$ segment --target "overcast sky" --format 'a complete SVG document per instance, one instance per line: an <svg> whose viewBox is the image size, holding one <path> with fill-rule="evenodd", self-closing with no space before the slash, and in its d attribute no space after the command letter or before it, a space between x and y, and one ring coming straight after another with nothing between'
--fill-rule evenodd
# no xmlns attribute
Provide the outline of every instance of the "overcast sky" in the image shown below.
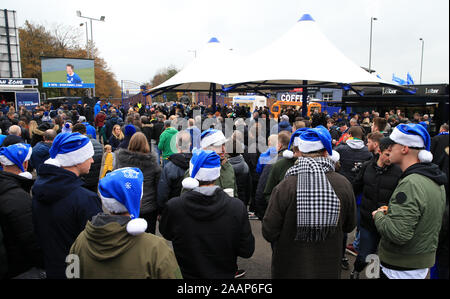
<svg viewBox="0 0 450 299"><path fill-rule="evenodd" d="M369 67L370 17L378 18L373 25L372 66L384 80L390 81L393 73L405 79L409 71L415 82L419 83L422 44L419 38L424 38L423 83L449 83L449 0L280 0L149 0L145 1L129 0L125 1L83 0L74 1L44 0L27 1L23 0L2 0L0 9L16 10L19 24L23 25L26 20L46 25L63 24L78 27L85 43L85 31L78 25L86 20L76 16L76 11L80 10L84 16L98 18L105 15L105 22L93 22L93 36L101 57L105 59L118 80L149 81L159 69L172 65L181 68L193 59L194 53L188 50L200 50L213 35L224 45L243 55L248 55L269 44L291 28L303 14L309 13L322 31L346 56L359 65Z"/></svg>

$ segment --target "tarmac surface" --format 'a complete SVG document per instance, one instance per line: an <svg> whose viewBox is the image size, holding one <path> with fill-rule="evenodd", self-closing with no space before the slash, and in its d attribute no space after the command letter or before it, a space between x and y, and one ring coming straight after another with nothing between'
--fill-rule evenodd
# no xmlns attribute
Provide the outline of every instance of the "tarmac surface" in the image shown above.
<svg viewBox="0 0 450 299"><path fill-rule="evenodd" d="M271 279L271 270L272 250L270 244L263 238L261 229L262 223L260 220L250 220L252 231L255 238L255 250L253 256L250 258L246 259L238 257L238 265L239 269L244 269L246 272L245 276L238 279ZM356 257L346 252L346 256L349 260L349 270L342 270L341 275L341 279L349 279L355 258ZM348 245L354 240L356 230L349 234L348 235ZM360 279L366 279L364 273L361 273ZM158 227L156 234L160 236ZM168 241L171 246L171 242Z"/></svg>

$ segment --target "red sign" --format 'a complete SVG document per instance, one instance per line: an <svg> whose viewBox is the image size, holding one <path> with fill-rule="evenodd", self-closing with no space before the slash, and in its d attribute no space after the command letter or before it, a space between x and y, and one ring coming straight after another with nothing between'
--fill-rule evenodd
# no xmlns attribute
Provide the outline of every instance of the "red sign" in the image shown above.
<svg viewBox="0 0 450 299"><path fill-rule="evenodd" d="M294 89L290 91L292 92L302 92L303 90L303 88L294 88Z"/></svg>

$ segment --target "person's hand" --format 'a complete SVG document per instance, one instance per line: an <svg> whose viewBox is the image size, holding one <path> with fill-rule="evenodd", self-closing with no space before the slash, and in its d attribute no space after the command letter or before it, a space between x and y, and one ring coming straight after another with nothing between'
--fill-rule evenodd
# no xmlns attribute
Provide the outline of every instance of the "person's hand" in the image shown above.
<svg viewBox="0 0 450 299"><path fill-rule="evenodd" d="M374 218L376 213L381 211L381 213L382 211L384 215L385 214L387 213L387 209L385 207L381 207L376 210L372 212L372 217Z"/></svg>

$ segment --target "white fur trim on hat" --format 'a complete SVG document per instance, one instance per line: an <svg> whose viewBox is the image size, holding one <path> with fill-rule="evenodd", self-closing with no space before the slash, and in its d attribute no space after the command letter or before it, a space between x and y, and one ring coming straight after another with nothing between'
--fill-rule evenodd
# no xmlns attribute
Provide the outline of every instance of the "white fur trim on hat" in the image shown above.
<svg viewBox="0 0 450 299"><path fill-rule="evenodd" d="M294 137L293 143L293 147L294 146L300 147L299 146L302 141L300 138L301 137Z"/></svg>
<svg viewBox="0 0 450 299"><path fill-rule="evenodd" d="M432 162L433 158L433 154L429 151L425 150L420 150L418 156L419 161L421 162L428 163Z"/></svg>
<svg viewBox="0 0 450 299"><path fill-rule="evenodd" d="M7 156L2 155L0 157L0 164L7 165L5 166L9 166L16 165L11 161L6 157ZM27 155L24 161L24 162L29 160L32 154L32 148L30 147Z"/></svg>
<svg viewBox="0 0 450 299"><path fill-rule="evenodd" d="M14 163L9 160L6 156L2 155L0 155L0 164L2 164L8 166L14 165Z"/></svg>
<svg viewBox="0 0 450 299"><path fill-rule="evenodd" d="M321 141L309 141L301 140L299 145L298 146L300 152L307 153L317 151L323 149L324 149L324 147Z"/></svg>
<svg viewBox="0 0 450 299"><path fill-rule="evenodd" d="M60 167L68 167L80 164L91 158L94 154L93 144L90 140L86 145L79 149L72 152L67 153L63 154L58 154L54 159L50 158L43 163L47 164L51 164Z"/></svg>
<svg viewBox="0 0 450 299"><path fill-rule="evenodd" d="M113 198L111 198L103 197L101 193L99 191L98 193L101 199L102 203L106 210L110 212L115 214L119 214L128 212L127 208L121 203Z"/></svg>
<svg viewBox="0 0 450 299"><path fill-rule="evenodd" d="M425 146L424 141L422 137L418 135L406 134L400 131L399 129L395 128L389 137L390 139L399 144L406 146L420 148L425 148Z"/></svg>
<svg viewBox="0 0 450 299"><path fill-rule="evenodd" d="M127 231L129 234L135 236L144 233L146 230L148 225L145 219L141 218L136 218L129 221L126 227Z"/></svg>
<svg viewBox="0 0 450 299"><path fill-rule="evenodd" d="M221 130L207 136L202 139L201 140L200 144L203 150L210 146L218 146L224 144L227 140Z"/></svg>
<svg viewBox="0 0 450 299"><path fill-rule="evenodd" d="M198 180L199 181L212 181L217 179L220 177L220 173L221 167L218 167L214 168L200 168L194 178Z"/></svg>

